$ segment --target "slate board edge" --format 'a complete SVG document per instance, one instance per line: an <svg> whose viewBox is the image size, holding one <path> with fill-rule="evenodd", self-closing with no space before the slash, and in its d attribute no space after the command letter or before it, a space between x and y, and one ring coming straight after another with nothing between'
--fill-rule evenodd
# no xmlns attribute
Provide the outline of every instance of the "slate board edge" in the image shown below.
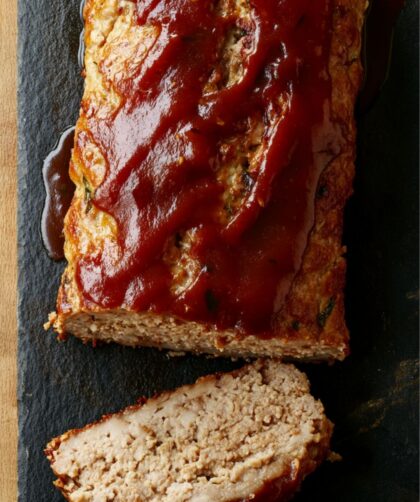
<svg viewBox="0 0 420 502"><path fill-rule="evenodd" d="M23 33L23 19L25 15L25 8L28 4L23 0L18 0L18 26L17 65L18 71L17 75L18 131L18 165L17 172L18 180L17 184L18 188L18 240L17 244L18 258L18 283L17 318L18 340L17 356L18 376L17 390L18 408L18 500L23 502L26 498L26 482L21 474L24 469L26 452L25 446L21 440L25 419L25 412L21 405L24 389L22 384L26 372L27 362L24 349L26 344L26 339L21 335L24 328L21 313L24 308L21 292L23 285L23 280L22 276L24 273L23 260L24 250L21 244L22 235L21 228L23 224L23 202L26 198L27 187L26 180L28 173L28 165L26 151L26 143L24 139L24 119L25 107L23 104L24 97L22 95L24 84L25 75L22 69L22 55L24 50L25 40Z"/></svg>

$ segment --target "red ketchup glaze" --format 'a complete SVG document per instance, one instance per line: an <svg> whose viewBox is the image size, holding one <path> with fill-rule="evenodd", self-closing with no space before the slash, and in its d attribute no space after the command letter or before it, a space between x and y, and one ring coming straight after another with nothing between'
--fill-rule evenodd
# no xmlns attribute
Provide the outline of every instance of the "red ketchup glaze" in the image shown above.
<svg viewBox="0 0 420 502"><path fill-rule="evenodd" d="M251 0L250 51L241 80L229 87L205 95L204 87L219 59L220 41L234 23L234 19L220 17L214 9L215 1L167 0L145 0L137 3L138 23L157 26L159 35L135 78L118 82L124 104L112 118L89 118L89 127L93 138L107 159L108 169L105 179L94 195L93 205L115 217L122 257L115 265L106 246L99 255L83 257L78 263L77 279L86 301L108 308L122 307L168 313L187 319L201 321L218 328L237 328L243 332L271 336L276 313L283 305L292 281L300 267L314 219L315 193L320 174L329 161L339 153L342 139L335 124L330 120L331 82L328 70L332 25L331 0ZM228 224L222 225L217 215L222 208L221 197L223 188L217 180L216 171L220 143L238 133L238 124L259 112L266 118L276 113L277 119L266 127L263 139L266 146L252 187L244 203ZM201 272L188 290L177 296L170 292L170 272L162 257L165 244L174 233L194 228L195 238L190 254L201 264ZM288 109L281 115L277 98L287 93Z"/></svg>
<svg viewBox="0 0 420 502"><path fill-rule="evenodd" d="M43 178L46 191L46 198L42 216L41 230L44 245L50 257L55 260L60 260L64 258L64 236L63 231L64 219L72 200L74 192L74 185L69 176L69 164L74 141L74 127L70 127L64 131L55 149L46 158L43 165Z"/></svg>

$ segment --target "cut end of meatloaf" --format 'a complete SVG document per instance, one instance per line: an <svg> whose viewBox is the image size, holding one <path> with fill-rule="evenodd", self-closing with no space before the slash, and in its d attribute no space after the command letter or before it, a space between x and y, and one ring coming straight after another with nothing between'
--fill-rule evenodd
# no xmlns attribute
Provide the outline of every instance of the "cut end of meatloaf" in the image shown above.
<svg viewBox="0 0 420 502"><path fill-rule="evenodd" d="M299 487L304 477L311 472L328 456L332 425L325 416L322 404L310 395L308 379L293 366L282 364L274 360L259 360L232 373L214 375L202 378L195 383L150 399L143 404L132 407L79 430L73 430L51 441L45 451L57 478L56 485L67 499L74 502L108 500L116 501L169 502L198 501L215 502L248 500L275 501L288 500Z"/></svg>
<svg viewBox="0 0 420 502"><path fill-rule="evenodd" d="M166 350L197 353L205 353L223 357L241 357L245 358L266 357L281 358L285 360L298 360L313 362L343 360L347 354L348 347L339 330L328 331L328 336L322 336L316 341L309 334L303 335L305 327L292 326L286 335L264 339L250 335L242 336L233 330L220 332L199 323L184 321L171 316L166 316L150 313L139 313L120 310L107 312L89 313L81 313L67 317L64 326L60 331L76 335L86 343L96 344L113 342L130 347L153 347ZM49 319L57 324L56 316L52 315ZM66 338L65 334L61 336L62 340ZM335 321L331 318L330 323Z"/></svg>
<svg viewBox="0 0 420 502"><path fill-rule="evenodd" d="M361 35L366 5L366 0L332 0L332 35L329 63L332 90L330 116L339 126L343 141L341 151L325 168L321 175L316 194L313 227L309 234L300 269L294 278L284 303L276 314L270 336L245 335L236 329L216 329L204 323L184 320L171 313L139 312L124 305L110 310L86 300L76 278L77 265L83 257L93 255L106 247L110 260L119 257L116 220L93 204L91 198L106 176L106 161L89 130L89 117L113 116L122 104L118 83L136 73L156 36L153 27L139 25L135 20L135 2L127 0L88 0L85 9L86 34L85 89L80 116L76 128L76 142L69 173L76 185L76 192L65 222L65 252L68 264L61 283L57 304L57 313L51 316L50 323L62 339L69 333L87 341L115 342L133 346L151 346L173 350L199 352L238 357L268 357L310 360L343 360L348 353L348 333L345 321L343 292L346 268L342 243L343 212L345 203L351 193L354 171L355 139L354 104L361 80L362 70L360 60ZM227 219L242 205L246 181L243 175L243 165L252 174L261 144L261 117L250 118L245 132L235 143L236 156L229 157L229 165L220 166L217 179L225 188L223 199ZM187 230L168 242L162 259L172 275L171 294L180 295L195 281L200 268L189 252L192 234ZM240 55L245 43L240 29L229 34L223 49L225 73L214 82L210 79L209 86L228 85L241 77L242 65ZM219 2L222 15L225 8L234 19L245 20L249 14L250 4L241 0Z"/></svg>

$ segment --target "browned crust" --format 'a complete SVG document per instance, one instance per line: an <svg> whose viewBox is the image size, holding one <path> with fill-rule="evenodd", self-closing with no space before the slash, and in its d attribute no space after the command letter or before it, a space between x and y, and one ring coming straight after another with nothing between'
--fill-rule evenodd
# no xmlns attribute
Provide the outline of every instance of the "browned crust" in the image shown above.
<svg viewBox="0 0 420 502"><path fill-rule="evenodd" d="M307 476L313 472L327 459L330 452L330 443L333 427L328 421L325 425L325 429L320 431L322 435L322 439L320 443L308 445L308 456L296 464L289 466L288 471L282 476L265 483L258 492L254 494L250 497L239 502L286 502L292 499L293 497L300 488L302 483Z"/></svg>
<svg viewBox="0 0 420 502"><path fill-rule="evenodd" d="M345 204L352 192L356 141L356 128L354 116L354 105L362 78L362 68L360 60L361 33L364 11L366 7L366 0L337 0L334 12L333 31L330 65L333 91L332 102L332 110L333 120L339 123L347 146L335 160L324 170L319 182L315 210L315 225L310 235L301 270L295 279L285 306L279 318L279 327L286 337L318 340L332 346L345 342L348 350L348 331L345 323L343 290L345 282L346 266L344 255L346 249L342 246L343 216ZM334 306L329 314L329 304ZM294 328L299 323L298 334Z"/></svg>
<svg viewBox="0 0 420 502"><path fill-rule="evenodd" d="M285 342L289 345L306 343L314 345L313 358L331 360L344 358L348 353L348 331L345 323L343 290L345 281L346 265L344 257L345 249L342 245L343 213L345 202L351 194L354 169L356 131L354 117L354 106L362 75L360 59L361 33L367 0L335 0L330 67L333 91L331 112L333 120L339 123L345 143L340 155L331 162L321 176L315 208L315 225L310 234L301 269L295 279L285 304L277 318L276 338ZM72 321L83 312L97 314L107 311L97 307L86 306L74 278L75 263L69 260L69 266L63 276L57 300L57 317L53 319L54 327L61 337L67 331L86 340L95 341L95 336L89 337L75 330ZM211 346L222 345L228 355L251 355L247 349L247 341L236 334L220 332L212 337ZM78 239L77 226L80 210L80 203L76 196L66 220L66 237L71 240ZM261 340L262 351L254 355L282 356L282 349L273 352L272 345ZM86 23L90 23L96 0L88 0L85 10ZM184 347L180 341L180 349L210 352L206 344L201 347ZM85 126L83 106L77 128L81 132ZM300 359L297 350L285 356ZM230 351L228 346L234 339L235 344ZM74 179L79 175L71 168ZM154 345L152 335L149 345ZM139 344L146 344L140 337ZM203 336L209 330L203 328ZM177 349L176 342L170 348ZM82 162L74 157L73 162ZM88 168L82 164L83 170Z"/></svg>

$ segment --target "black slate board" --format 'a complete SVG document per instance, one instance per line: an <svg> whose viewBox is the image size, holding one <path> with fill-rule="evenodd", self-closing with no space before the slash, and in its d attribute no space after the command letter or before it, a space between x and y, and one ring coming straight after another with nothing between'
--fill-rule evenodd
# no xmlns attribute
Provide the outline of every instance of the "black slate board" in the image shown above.
<svg viewBox="0 0 420 502"><path fill-rule="evenodd" d="M321 397L332 420L337 424L333 446L343 457L343 462L324 465L317 474L306 481L297 501L372 502L413 502L418 500L418 117L418 0L409 3L398 22L390 77L376 105L360 121L358 168L354 196L347 207L345 240L348 248L347 316L352 335L352 355L344 363L333 366L304 366L312 382L315 395ZM94 349L74 340L58 344L52 334L43 332L42 325L53 306L63 265L48 260L41 241L40 222L44 196L41 171L42 162L57 140L61 131L76 121L82 86L77 60L79 33L81 29L78 0L19 0L19 385L19 488L21 501L60 501L60 496L52 486L52 474L41 450L51 437L132 403L140 396L195 380L199 375L234 367L233 362L192 356L172 359L154 350L136 350L115 346Z"/></svg>

